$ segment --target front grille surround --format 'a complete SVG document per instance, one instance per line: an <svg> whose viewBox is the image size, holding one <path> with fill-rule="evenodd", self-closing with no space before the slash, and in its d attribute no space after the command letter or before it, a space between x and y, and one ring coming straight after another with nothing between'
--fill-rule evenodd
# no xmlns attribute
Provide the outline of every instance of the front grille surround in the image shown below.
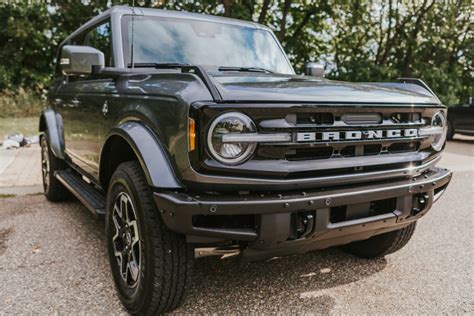
<svg viewBox="0 0 474 316"><path fill-rule="evenodd" d="M403 137L397 138L325 141L306 142L296 142L294 135L292 141L284 143L259 143L252 159L241 165L232 167L216 164L207 153L205 142L201 138L199 149L196 153L191 154L190 158L193 168L199 172L208 174L271 178L295 178L309 176L308 172L299 170L299 166L306 161L309 163L331 161L344 163L338 168L338 163L332 164L331 169L310 172L312 176L364 172L399 168L400 164L389 163L392 157L422 152L418 159L403 164L408 166L421 164L435 154L431 148L431 140L427 137ZM208 126L214 117L227 111L239 111L254 119L259 134L288 133L312 132L319 133L333 131L363 131L372 130L415 129L429 126L432 116L445 107L435 106L416 107L412 105L362 104L356 105L280 104L273 106L266 104L225 105L213 104L212 105L200 106L189 114L199 122L200 135L205 135ZM251 167L254 162L273 164L275 172L266 170L260 172ZM360 166L361 158L377 158L372 166ZM279 171L279 163L284 172ZM349 162L350 168L346 168Z"/></svg>

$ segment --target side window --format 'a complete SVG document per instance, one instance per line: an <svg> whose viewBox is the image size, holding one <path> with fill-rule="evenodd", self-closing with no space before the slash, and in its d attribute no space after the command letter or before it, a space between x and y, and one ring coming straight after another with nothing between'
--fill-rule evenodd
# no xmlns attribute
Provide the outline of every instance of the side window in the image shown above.
<svg viewBox="0 0 474 316"><path fill-rule="evenodd" d="M113 67L114 63L113 61L112 44L111 26L110 21L104 23L87 31L84 33L73 39L73 45L81 45L90 46L96 48L104 53L105 61L105 66L109 67Z"/></svg>

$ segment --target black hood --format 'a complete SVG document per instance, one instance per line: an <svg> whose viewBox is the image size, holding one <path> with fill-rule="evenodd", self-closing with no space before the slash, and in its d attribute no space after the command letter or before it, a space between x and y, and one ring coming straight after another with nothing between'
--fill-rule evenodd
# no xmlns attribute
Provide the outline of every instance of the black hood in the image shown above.
<svg viewBox="0 0 474 316"><path fill-rule="evenodd" d="M319 78L304 76L294 76L270 74L228 73L210 73L212 80L224 101L242 101L247 102L251 101L262 102L313 102L336 103L375 103L440 105L439 100L427 90L418 85L405 83L354 83L335 81Z"/></svg>

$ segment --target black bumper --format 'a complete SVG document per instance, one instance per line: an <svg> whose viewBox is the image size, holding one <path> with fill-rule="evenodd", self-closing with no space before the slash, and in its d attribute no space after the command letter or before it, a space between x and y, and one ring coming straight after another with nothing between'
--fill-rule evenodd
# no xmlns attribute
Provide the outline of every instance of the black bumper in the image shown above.
<svg viewBox="0 0 474 316"><path fill-rule="evenodd" d="M262 250L265 256L278 255L302 252L314 249L318 249L362 239L384 232L401 228L418 219L428 212L432 204L444 191L451 178L451 172L445 169L431 168L422 175L411 179L333 189L308 190L304 192L274 192L270 195L195 195L177 192L155 192L154 197L166 225L173 231L184 234L191 238L196 236L208 238L212 240L232 240L249 242L248 253L257 256ZM395 209L377 215L335 222L331 217L332 212L340 207L356 210L369 202L396 199ZM194 224L196 216L246 215L247 214L259 216L254 227L240 228L199 227ZM292 221L291 214L297 214L302 212L313 212L314 220L310 233L299 239L289 240L288 233ZM422 208L418 207L416 199L423 199Z"/></svg>

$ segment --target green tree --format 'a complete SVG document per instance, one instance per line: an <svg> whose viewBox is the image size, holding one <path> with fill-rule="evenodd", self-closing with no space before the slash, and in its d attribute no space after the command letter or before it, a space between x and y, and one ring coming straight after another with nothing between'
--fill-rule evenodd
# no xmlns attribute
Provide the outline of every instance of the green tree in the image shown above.
<svg viewBox="0 0 474 316"><path fill-rule="evenodd" d="M403 76L418 77L426 81L446 104L455 104L463 102L470 96L474 95L473 68L474 51L473 28L473 8L471 0L439 1L433 0L328 0L324 1L310 0L201 0L197 1L145 0L99 0L95 1L55 1L48 3L13 2L0 4L0 90L14 90L20 87L33 89L39 92L50 83L57 46L66 36L92 17L113 5L123 4L193 12L217 15L259 22L272 28L288 54L297 72L301 73L307 61L328 61L330 65L328 77L333 79L355 81L392 81Z"/></svg>
<svg viewBox="0 0 474 316"><path fill-rule="evenodd" d="M15 89L20 86L33 87L37 89L41 89L48 84L47 78L51 72L51 47L47 44L52 34L47 31L53 28L46 6L40 4L26 5L22 4L14 5L7 5L3 4L0 8L0 46L0 90Z"/></svg>

